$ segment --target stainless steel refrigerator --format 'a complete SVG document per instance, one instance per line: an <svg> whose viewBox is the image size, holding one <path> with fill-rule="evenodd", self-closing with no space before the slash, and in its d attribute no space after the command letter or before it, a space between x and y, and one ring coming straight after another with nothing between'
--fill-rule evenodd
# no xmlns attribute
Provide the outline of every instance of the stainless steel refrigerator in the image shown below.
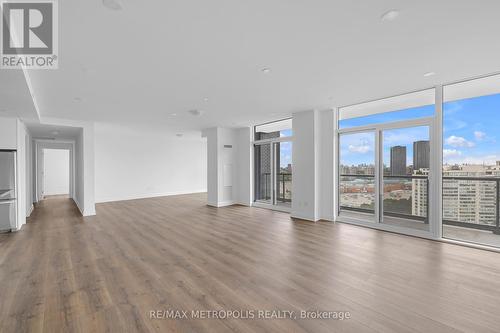
<svg viewBox="0 0 500 333"><path fill-rule="evenodd" d="M10 231L16 227L17 215L17 200L16 177L16 151L12 151L0 150L0 232Z"/></svg>

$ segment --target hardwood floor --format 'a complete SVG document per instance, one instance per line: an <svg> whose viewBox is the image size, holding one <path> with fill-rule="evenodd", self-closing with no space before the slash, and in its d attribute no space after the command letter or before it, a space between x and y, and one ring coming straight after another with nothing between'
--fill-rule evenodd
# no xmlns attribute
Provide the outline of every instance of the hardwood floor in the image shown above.
<svg viewBox="0 0 500 333"><path fill-rule="evenodd" d="M500 328L500 254L378 231L349 225L320 222L292 221L287 214L263 209L236 206L216 209L205 205L206 195L195 194L102 204L97 206L97 217L82 218L72 201L62 198L47 200L38 205L26 226L18 233L0 235L0 332L99 332L103 331L118 332L223 332L227 331L260 332L499 332ZM298 319L153 319L150 310L220 310L284 310L297 311ZM299 319L300 310L349 311L351 318L344 320Z"/></svg>

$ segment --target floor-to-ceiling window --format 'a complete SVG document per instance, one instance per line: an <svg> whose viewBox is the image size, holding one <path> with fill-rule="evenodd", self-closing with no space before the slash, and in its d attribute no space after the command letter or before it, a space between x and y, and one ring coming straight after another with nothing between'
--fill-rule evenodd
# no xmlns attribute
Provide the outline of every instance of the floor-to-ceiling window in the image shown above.
<svg viewBox="0 0 500 333"><path fill-rule="evenodd" d="M376 152L375 145L375 131L368 131L343 134L339 136L340 167L339 184L339 205L341 210L346 214L351 211L354 214L363 214L369 221L373 221L373 217L375 213L376 197L375 188L376 190L375 169L375 156Z"/></svg>
<svg viewBox="0 0 500 333"><path fill-rule="evenodd" d="M255 126L254 137L254 185L255 203L284 210L290 209L292 200L292 119L286 119L278 121Z"/></svg>
<svg viewBox="0 0 500 333"><path fill-rule="evenodd" d="M339 109L339 159L338 171L339 194L338 207L340 220L363 224L367 222L374 226L386 229L431 236L431 229L429 220L430 176L434 171L432 165L435 157L431 155L432 139L432 131L435 121L435 97L434 88L413 93L371 102L345 107Z"/></svg>
<svg viewBox="0 0 500 333"><path fill-rule="evenodd" d="M499 203L500 181L500 76L492 76L449 85L443 87L443 182L442 186L443 224L443 237L450 239L491 246L500 247Z"/></svg>

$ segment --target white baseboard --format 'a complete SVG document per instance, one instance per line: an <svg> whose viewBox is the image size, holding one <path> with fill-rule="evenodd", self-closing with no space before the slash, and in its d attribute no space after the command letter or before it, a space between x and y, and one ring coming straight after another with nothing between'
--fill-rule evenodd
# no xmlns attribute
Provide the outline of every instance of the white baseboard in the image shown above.
<svg viewBox="0 0 500 333"><path fill-rule="evenodd" d="M109 202L124 201L142 199L169 196L180 195L200 193L204 193L208 191L205 189L198 189L200 190L186 191L180 191L166 192L146 194L142 194L126 195L118 197L105 197L96 199L96 203L104 203Z"/></svg>
<svg viewBox="0 0 500 333"><path fill-rule="evenodd" d="M17 226L11 229L11 232L17 232L21 230L22 228L22 224L21 226Z"/></svg>
<svg viewBox="0 0 500 333"><path fill-rule="evenodd" d="M292 218L300 219L309 221L314 222L320 221L318 220L320 219L316 217L312 217L298 214L292 212L290 216Z"/></svg>
<svg viewBox="0 0 500 333"><path fill-rule="evenodd" d="M252 206L251 203L246 202L236 201L234 204L245 206L250 207Z"/></svg>
<svg viewBox="0 0 500 333"><path fill-rule="evenodd" d="M214 203L208 202L207 205L218 208L229 206L236 204L234 201L228 201L224 202Z"/></svg>
<svg viewBox="0 0 500 333"><path fill-rule="evenodd" d="M34 204L32 204L28 213L26 217L30 217L34 209Z"/></svg>
<svg viewBox="0 0 500 333"><path fill-rule="evenodd" d="M84 216L84 211L80 204L76 198L71 198L75 203L82 215Z"/></svg>

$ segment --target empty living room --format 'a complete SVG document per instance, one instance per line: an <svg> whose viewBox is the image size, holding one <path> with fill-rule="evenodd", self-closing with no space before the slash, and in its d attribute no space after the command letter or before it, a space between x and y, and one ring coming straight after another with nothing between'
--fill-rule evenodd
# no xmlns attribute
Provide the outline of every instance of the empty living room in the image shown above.
<svg viewBox="0 0 500 333"><path fill-rule="evenodd" d="M500 0L350 0L313 1L178 0L152 1L108 0L74 1L49 0L0 0L0 332L289 332L500 333L500 18Z"/></svg>

